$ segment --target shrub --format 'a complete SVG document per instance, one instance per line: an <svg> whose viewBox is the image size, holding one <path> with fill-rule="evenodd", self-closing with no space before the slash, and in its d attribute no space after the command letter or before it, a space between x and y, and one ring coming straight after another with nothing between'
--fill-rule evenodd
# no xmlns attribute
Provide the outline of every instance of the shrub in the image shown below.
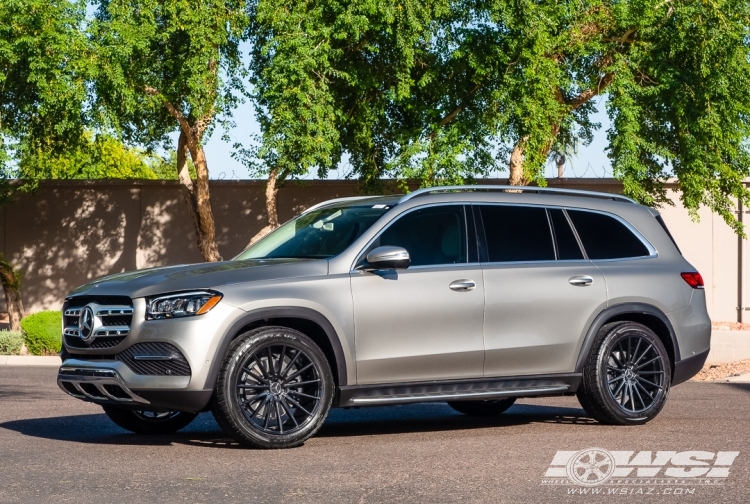
<svg viewBox="0 0 750 504"><path fill-rule="evenodd" d="M21 332L1 330L0 333L0 355L19 355L24 342L24 337Z"/></svg>
<svg viewBox="0 0 750 504"><path fill-rule="evenodd" d="M21 326L26 336L26 345L31 353L35 355L54 355L60 352L62 344L62 336L61 332L62 318L62 311L44 311L25 317L21 322Z"/></svg>

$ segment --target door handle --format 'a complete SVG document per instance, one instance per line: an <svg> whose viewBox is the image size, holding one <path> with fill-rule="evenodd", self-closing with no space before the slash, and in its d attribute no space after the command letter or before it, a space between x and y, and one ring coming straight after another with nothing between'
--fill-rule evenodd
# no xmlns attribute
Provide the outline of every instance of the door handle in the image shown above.
<svg viewBox="0 0 750 504"><path fill-rule="evenodd" d="M475 289L476 284L473 280L467 279L459 279L461 280L456 280L450 283L449 288L455 291L470 291Z"/></svg>
<svg viewBox="0 0 750 504"><path fill-rule="evenodd" d="M576 286L588 286L593 284L594 280L591 276L585 275L577 275L579 276L574 276L569 279L569 284Z"/></svg>

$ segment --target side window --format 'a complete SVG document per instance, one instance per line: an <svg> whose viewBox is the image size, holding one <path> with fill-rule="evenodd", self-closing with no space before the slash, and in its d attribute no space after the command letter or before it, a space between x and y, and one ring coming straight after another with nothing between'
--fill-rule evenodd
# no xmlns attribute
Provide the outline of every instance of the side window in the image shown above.
<svg viewBox="0 0 750 504"><path fill-rule="evenodd" d="M591 259L612 259L648 256L649 252L647 248L638 237L633 234L623 223L612 217L598 213L574 210L566 210L580 238L587 255Z"/></svg>
<svg viewBox="0 0 750 504"><path fill-rule="evenodd" d="M545 208L499 205L482 205L480 209L485 231L488 257L490 262L555 260L555 255L551 232Z"/></svg>
<svg viewBox="0 0 750 504"><path fill-rule="evenodd" d="M383 232L376 244L380 246L390 245L403 247L409 252L412 266L417 266L467 263L466 222L463 205L451 205L440 207L431 207L410 212L401 217Z"/></svg>
<svg viewBox="0 0 750 504"><path fill-rule="evenodd" d="M553 225L553 229L557 245L558 259L563 260L574 260L583 259L584 257L578 242L562 209L549 209L548 211Z"/></svg>

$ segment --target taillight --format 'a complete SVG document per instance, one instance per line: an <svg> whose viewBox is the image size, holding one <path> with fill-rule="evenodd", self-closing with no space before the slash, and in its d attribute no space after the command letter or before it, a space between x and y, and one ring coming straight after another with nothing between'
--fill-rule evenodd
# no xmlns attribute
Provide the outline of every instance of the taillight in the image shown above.
<svg viewBox="0 0 750 504"><path fill-rule="evenodd" d="M681 275L684 280L694 289L704 289L704 283L701 275L697 272L682 272Z"/></svg>

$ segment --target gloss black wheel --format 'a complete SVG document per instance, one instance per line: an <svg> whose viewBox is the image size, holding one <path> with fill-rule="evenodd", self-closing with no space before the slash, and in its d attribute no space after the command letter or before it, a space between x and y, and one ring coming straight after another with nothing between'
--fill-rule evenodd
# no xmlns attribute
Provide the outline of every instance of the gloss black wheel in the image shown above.
<svg viewBox="0 0 750 504"><path fill-rule="evenodd" d="M606 325L599 332L594 348L585 365L582 382L577 394L582 405L589 415L603 423L618 424L644 423L656 416L663 407L667 399L671 377L671 367L668 353L658 336L645 326L632 322L619 322Z"/></svg>
<svg viewBox="0 0 750 504"><path fill-rule="evenodd" d="M103 406L105 414L115 423L119 426L134 433L149 435L169 434L177 431L185 427L189 424L196 418L197 414L193 413L176 411L168 412L140 411L136 410L124 409L112 406Z"/></svg>
<svg viewBox="0 0 750 504"><path fill-rule="evenodd" d="M279 327L257 329L236 339L229 350L217 382L214 414L221 427L231 436L241 442L255 447L270 448L284 448L300 445L320 428L330 408L333 392L333 382L330 368L323 353L311 339L295 330Z"/></svg>

